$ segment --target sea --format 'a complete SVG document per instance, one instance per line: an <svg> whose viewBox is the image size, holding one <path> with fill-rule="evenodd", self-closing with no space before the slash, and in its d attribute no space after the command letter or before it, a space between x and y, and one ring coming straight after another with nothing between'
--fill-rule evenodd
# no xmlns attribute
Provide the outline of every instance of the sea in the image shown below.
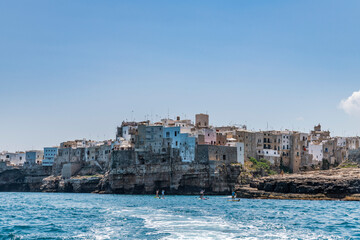
<svg viewBox="0 0 360 240"><path fill-rule="evenodd" d="M165 196L165 199L158 199L150 195L113 195L58 193L16 193L0 192L0 239L360 239L360 202L332 201L270 200L242 199L238 202L229 201L229 196L209 196L207 200L202 200L197 196Z"/></svg>

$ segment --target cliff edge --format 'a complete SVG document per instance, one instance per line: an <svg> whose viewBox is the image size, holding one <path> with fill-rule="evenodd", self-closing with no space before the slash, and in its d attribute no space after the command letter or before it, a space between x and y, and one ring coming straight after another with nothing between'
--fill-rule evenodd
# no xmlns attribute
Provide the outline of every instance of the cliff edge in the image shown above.
<svg viewBox="0 0 360 240"><path fill-rule="evenodd" d="M360 168L343 168L341 169L336 169L317 171L306 172L295 174L276 175L252 180L249 185L238 186L237 191L238 197L245 198L276 199L294 199L317 200L360 200Z"/></svg>

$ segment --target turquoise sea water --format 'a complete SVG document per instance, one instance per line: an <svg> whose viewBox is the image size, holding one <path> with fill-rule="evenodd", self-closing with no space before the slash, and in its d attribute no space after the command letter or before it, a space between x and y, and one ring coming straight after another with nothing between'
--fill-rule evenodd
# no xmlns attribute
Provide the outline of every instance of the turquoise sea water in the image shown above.
<svg viewBox="0 0 360 240"><path fill-rule="evenodd" d="M231 202L225 197L211 197L207 200L200 200L194 196L168 196L163 200L156 199L152 196L121 195L70 194L64 193L0 193L0 239L356 239L360 238L360 202L324 201L262 200L243 199L239 202Z"/></svg>

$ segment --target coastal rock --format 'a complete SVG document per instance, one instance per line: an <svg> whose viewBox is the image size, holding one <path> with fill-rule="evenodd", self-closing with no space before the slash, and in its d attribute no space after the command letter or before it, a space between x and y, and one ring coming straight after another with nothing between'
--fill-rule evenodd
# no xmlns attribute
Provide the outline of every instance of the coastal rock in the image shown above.
<svg viewBox="0 0 360 240"><path fill-rule="evenodd" d="M232 166L218 165L214 163L210 165L204 164L188 164L178 163L173 165L159 164L153 164L125 166L119 167L110 171L100 183L101 184L100 191L110 193L145 194L152 194L159 189L163 189L169 194L198 194L201 190L205 190L207 194L229 194L234 189L241 170L240 166Z"/></svg>
<svg viewBox="0 0 360 240"><path fill-rule="evenodd" d="M349 200L347 199L357 200L358 198L356 194L360 193L360 168L345 168L343 169L336 169L319 171L305 172L296 174L276 175L262 178L255 180L248 186L239 186L238 191L238 196L248 198L265 198L308 199L340 199Z"/></svg>
<svg viewBox="0 0 360 240"><path fill-rule="evenodd" d="M98 175L94 176L79 176L68 179L64 179L58 176L57 177L51 176L48 177L43 180L43 184L40 188L41 191L46 192L64 192L85 193L98 192L99 190L99 184L103 177L102 175Z"/></svg>
<svg viewBox="0 0 360 240"><path fill-rule="evenodd" d="M29 169L15 169L17 168L10 169L0 172L0 191L23 192L36 192L40 191L40 188L43 183L43 179L50 175L50 171L49 168L45 168L39 166Z"/></svg>

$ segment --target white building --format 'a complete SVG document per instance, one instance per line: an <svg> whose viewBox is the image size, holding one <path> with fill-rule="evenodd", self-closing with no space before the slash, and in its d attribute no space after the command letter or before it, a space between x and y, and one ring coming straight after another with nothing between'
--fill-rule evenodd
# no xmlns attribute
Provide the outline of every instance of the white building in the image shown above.
<svg viewBox="0 0 360 240"><path fill-rule="evenodd" d="M313 160L320 161L324 160L323 159L323 143L321 142L322 143L311 142L309 145L308 149L309 155L310 153L313 157Z"/></svg>
<svg viewBox="0 0 360 240"><path fill-rule="evenodd" d="M282 141L281 146L282 144L282 150L290 150L291 148L291 135L287 133L282 133L281 136Z"/></svg>
<svg viewBox="0 0 360 240"><path fill-rule="evenodd" d="M342 137L338 137L336 138L337 142L337 146L340 147L346 147L347 139L348 138Z"/></svg>
<svg viewBox="0 0 360 240"><path fill-rule="evenodd" d="M277 163L277 162L280 158L280 152L278 150L268 149L261 149L263 150L258 150L258 152L257 153L260 158L263 158L268 160L273 164Z"/></svg>
<svg viewBox="0 0 360 240"><path fill-rule="evenodd" d="M236 147L237 151L237 162L242 164L243 165L244 165L245 157L244 148L244 144L243 142L239 142L231 141L226 143L227 146Z"/></svg>
<svg viewBox="0 0 360 240"><path fill-rule="evenodd" d="M0 153L0 161L7 162L11 165L18 166L22 166L25 162L25 152L16 152L14 153L6 152L7 151Z"/></svg>

